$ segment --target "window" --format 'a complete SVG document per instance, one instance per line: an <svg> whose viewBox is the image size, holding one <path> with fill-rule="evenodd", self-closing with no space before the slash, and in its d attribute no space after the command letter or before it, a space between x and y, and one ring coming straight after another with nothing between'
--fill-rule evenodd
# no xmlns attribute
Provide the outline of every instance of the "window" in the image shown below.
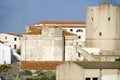
<svg viewBox="0 0 120 80"><path fill-rule="evenodd" d="M18 38L14 38L14 41L18 40L16 39Z"/></svg>
<svg viewBox="0 0 120 80"><path fill-rule="evenodd" d="M11 47L11 45L8 46Z"/></svg>
<svg viewBox="0 0 120 80"><path fill-rule="evenodd" d="M77 32L83 32L83 30L81 29L77 29L76 33Z"/></svg>
<svg viewBox="0 0 120 80"><path fill-rule="evenodd" d="M73 30L74 29L70 29L71 33Z"/></svg>
<svg viewBox="0 0 120 80"><path fill-rule="evenodd" d="M18 48L17 47L16 43L15 45L14 43L14 49Z"/></svg>
<svg viewBox="0 0 120 80"><path fill-rule="evenodd" d="M102 36L102 34L103 33L99 32L99 36Z"/></svg>
<svg viewBox="0 0 120 80"><path fill-rule="evenodd" d="M93 11L93 9L90 10Z"/></svg>
<svg viewBox="0 0 120 80"><path fill-rule="evenodd" d="M80 55L82 54L78 53L78 57L82 56Z"/></svg>
<svg viewBox="0 0 120 80"><path fill-rule="evenodd" d="M108 21L110 21L110 17L108 17Z"/></svg>
<svg viewBox="0 0 120 80"><path fill-rule="evenodd" d="M92 22L94 19L92 16L91 18Z"/></svg>
<svg viewBox="0 0 120 80"><path fill-rule="evenodd" d="M90 78L86 78L85 80L92 80Z"/></svg>
<svg viewBox="0 0 120 80"><path fill-rule="evenodd" d="M7 36L5 36L5 39L7 39Z"/></svg>
<svg viewBox="0 0 120 80"><path fill-rule="evenodd" d="M93 78L93 80L98 80L97 76L96 78Z"/></svg>
<svg viewBox="0 0 120 80"><path fill-rule="evenodd" d="M81 36L78 36L78 39L81 39Z"/></svg>

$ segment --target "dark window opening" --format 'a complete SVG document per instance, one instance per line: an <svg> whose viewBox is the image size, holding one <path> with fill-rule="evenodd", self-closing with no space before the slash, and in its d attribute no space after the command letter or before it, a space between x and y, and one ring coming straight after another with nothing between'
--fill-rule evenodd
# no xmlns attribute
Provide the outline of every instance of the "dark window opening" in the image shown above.
<svg viewBox="0 0 120 80"><path fill-rule="evenodd" d="M75 32L83 32L83 30L81 29L79 29Z"/></svg>
<svg viewBox="0 0 120 80"><path fill-rule="evenodd" d="M18 40L16 39L18 38L14 38L14 41Z"/></svg>
<svg viewBox="0 0 120 80"><path fill-rule="evenodd" d="M14 49L18 48L17 47L16 43L15 45L14 43Z"/></svg>
<svg viewBox="0 0 120 80"><path fill-rule="evenodd" d="M93 9L90 10L93 11Z"/></svg>
<svg viewBox="0 0 120 80"><path fill-rule="evenodd" d="M99 36L102 36L102 34L103 33L99 32Z"/></svg>
<svg viewBox="0 0 120 80"><path fill-rule="evenodd" d="M7 39L7 36L5 36L5 39Z"/></svg>
<svg viewBox="0 0 120 80"><path fill-rule="evenodd" d="M94 19L92 16L91 18L92 22Z"/></svg>
<svg viewBox="0 0 120 80"><path fill-rule="evenodd" d="M78 36L78 39L81 39L81 36Z"/></svg>
<svg viewBox="0 0 120 80"><path fill-rule="evenodd" d="M70 29L71 33L73 30L74 29Z"/></svg>
<svg viewBox="0 0 120 80"><path fill-rule="evenodd" d="M78 53L78 57L82 56L80 55L82 54Z"/></svg>
<svg viewBox="0 0 120 80"><path fill-rule="evenodd" d="M110 17L108 17L108 21L110 21Z"/></svg>
<svg viewBox="0 0 120 80"><path fill-rule="evenodd" d="M90 78L86 78L85 80L92 80Z"/></svg>
<svg viewBox="0 0 120 80"><path fill-rule="evenodd" d="M8 46L11 47L11 45Z"/></svg>
<svg viewBox="0 0 120 80"><path fill-rule="evenodd" d="M93 78L93 80L98 80L98 78Z"/></svg>

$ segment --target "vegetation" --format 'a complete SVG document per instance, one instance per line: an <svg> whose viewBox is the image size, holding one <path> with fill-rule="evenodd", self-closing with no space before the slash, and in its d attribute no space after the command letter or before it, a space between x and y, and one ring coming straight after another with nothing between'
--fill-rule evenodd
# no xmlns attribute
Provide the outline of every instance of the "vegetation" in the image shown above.
<svg viewBox="0 0 120 80"><path fill-rule="evenodd" d="M7 76L7 74L8 70L12 67L10 65L4 64L0 66L0 75L3 76Z"/></svg>
<svg viewBox="0 0 120 80"><path fill-rule="evenodd" d="M21 48L19 48L15 51L20 55L21 55Z"/></svg>
<svg viewBox="0 0 120 80"><path fill-rule="evenodd" d="M120 57L115 60L116 61L120 61Z"/></svg>
<svg viewBox="0 0 120 80"><path fill-rule="evenodd" d="M19 74L19 79L22 80L55 80L56 76L55 77L55 72L53 71L48 71L38 70L33 73L32 72L28 70L23 70L25 71L20 71Z"/></svg>
<svg viewBox="0 0 120 80"><path fill-rule="evenodd" d="M18 73L18 69L20 68L15 68L19 66L17 63L16 63L9 65L5 64L0 66L0 78L1 76L3 80L56 80L56 78L55 71L50 71L38 70L34 72L30 71L31 70L27 70L19 71Z"/></svg>

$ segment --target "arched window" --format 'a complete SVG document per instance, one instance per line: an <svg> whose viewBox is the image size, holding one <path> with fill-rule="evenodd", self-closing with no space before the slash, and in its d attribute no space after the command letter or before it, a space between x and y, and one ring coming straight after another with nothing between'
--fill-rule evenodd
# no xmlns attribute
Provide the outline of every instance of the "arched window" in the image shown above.
<svg viewBox="0 0 120 80"><path fill-rule="evenodd" d="M81 29L77 29L76 32L83 32L83 30Z"/></svg>

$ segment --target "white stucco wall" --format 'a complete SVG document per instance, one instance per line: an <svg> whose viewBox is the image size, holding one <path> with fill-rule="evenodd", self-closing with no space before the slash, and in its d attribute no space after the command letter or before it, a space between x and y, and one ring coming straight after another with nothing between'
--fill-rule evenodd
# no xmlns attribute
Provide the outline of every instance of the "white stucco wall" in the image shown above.
<svg viewBox="0 0 120 80"><path fill-rule="evenodd" d="M86 29L86 28L62 28L68 31L69 32L73 33L77 35L77 42L82 42L80 43L85 42ZM80 35L81 38L79 38ZM70 30L72 29L73 31ZM81 30L80 32L78 31Z"/></svg>
<svg viewBox="0 0 120 80"><path fill-rule="evenodd" d="M0 44L0 64L11 64L11 48L1 43Z"/></svg>

